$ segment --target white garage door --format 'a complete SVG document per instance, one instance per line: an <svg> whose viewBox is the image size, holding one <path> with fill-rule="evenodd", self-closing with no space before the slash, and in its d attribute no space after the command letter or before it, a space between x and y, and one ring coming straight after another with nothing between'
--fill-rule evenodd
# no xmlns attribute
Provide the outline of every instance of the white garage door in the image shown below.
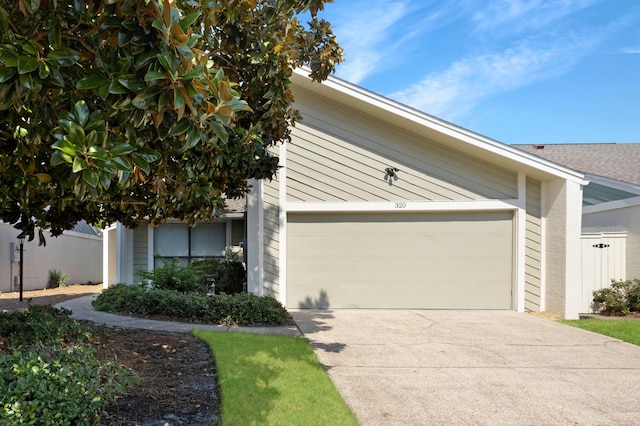
<svg viewBox="0 0 640 426"><path fill-rule="evenodd" d="M290 214L288 218L287 306L291 308L419 308L444 309L510 309L512 305L513 215L509 212L470 213L318 214Z"/></svg>

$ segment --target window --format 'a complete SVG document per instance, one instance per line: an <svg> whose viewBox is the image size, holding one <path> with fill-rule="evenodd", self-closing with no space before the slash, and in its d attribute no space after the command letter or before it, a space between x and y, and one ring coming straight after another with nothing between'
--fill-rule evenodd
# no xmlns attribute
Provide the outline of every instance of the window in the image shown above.
<svg viewBox="0 0 640 426"><path fill-rule="evenodd" d="M206 258L219 257L223 257L226 244L226 225L223 221L214 223L199 224L192 228L183 223L171 223L158 226L154 231L154 262L156 267L163 265L163 259L177 259L183 266L195 260L201 260Z"/></svg>

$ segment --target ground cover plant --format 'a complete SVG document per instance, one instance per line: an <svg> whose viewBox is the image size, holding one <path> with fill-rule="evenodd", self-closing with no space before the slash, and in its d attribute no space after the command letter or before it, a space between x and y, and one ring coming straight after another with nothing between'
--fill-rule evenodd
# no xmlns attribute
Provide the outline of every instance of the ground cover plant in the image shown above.
<svg viewBox="0 0 640 426"><path fill-rule="evenodd" d="M196 292L184 293L180 291L154 288L143 284L139 285L118 284L109 288L101 293L93 303L94 309L102 311L138 315L148 317L161 316L166 319L170 319L215 324L238 325L284 325L292 323L292 319L284 307L276 299L269 297L262 297L246 293L231 295L224 294L210 295L203 295Z"/></svg>
<svg viewBox="0 0 640 426"><path fill-rule="evenodd" d="M299 337L272 335L258 335L240 332L218 333L195 329L194 334L208 343L214 355L221 396L221 423L230 425L243 424L358 425L357 420L337 391L324 369L315 356L307 340Z"/></svg>
<svg viewBox="0 0 640 426"><path fill-rule="evenodd" d="M636 345L640 345L640 320L632 319L619 319L613 320L609 319L587 318L589 319L573 320L569 320L561 321L562 323L587 330L619 339Z"/></svg>
<svg viewBox="0 0 640 426"><path fill-rule="evenodd" d="M24 313L14 312L0 314L0 404L2 408L1 425L36 424L77 424L98 424L106 414L107 405L114 402L116 397L136 382L137 377L113 362L106 361L95 356L95 350L90 343L96 329L79 324L68 317L69 312L55 309L48 306L32 306Z"/></svg>

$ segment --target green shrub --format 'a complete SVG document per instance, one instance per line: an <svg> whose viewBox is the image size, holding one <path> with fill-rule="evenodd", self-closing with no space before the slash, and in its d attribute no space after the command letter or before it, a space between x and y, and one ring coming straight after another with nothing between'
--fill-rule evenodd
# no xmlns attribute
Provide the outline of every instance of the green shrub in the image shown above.
<svg viewBox="0 0 640 426"><path fill-rule="evenodd" d="M138 276L143 280L150 283L152 287L159 289L174 290L185 293L195 292L200 294L219 293L235 294L243 292L246 279L246 271L242 262L235 258L234 254L229 251L225 258L214 258L192 262L186 266L181 266L176 258L169 261L163 259L163 266L156 268L152 271L137 271Z"/></svg>
<svg viewBox="0 0 640 426"><path fill-rule="evenodd" d="M187 267L180 265L177 259L173 259L169 262L163 258L163 266L157 267L152 271L138 271L137 274L142 280L147 281L154 287L160 289L174 290L185 293L192 292L206 293L210 289L205 285L203 289L203 277L202 272L192 267Z"/></svg>
<svg viewBox="0 0 640 426"><path fill-rule="evenodd" d="M41 306L35 305L29 307L25 313L15 312L0 314L0 336L6 338L11 347L37 344L39 342L47 345L57 343L61 341L78 342L87 342L91 336L89 329L69 318L70 311L63 309L57 309L50 306Z"/></svg>
<svg viewBox="0 0 640 426"><path fill-rule="evenodd" d="M600 314L608 315L614 315L616 316L627 315L631 312L636 312L640 311L640 279L635 279L631 280L621 281L612 280L611 286L606 288L593 291L593 302L601 304Z"/></svg>
<svg viewBox="0 0 640 426"><path fill-rule="evenodd" d="M64 274L56 269L52 269L54 270L49 270L49 276L47 284L47 288L54 288L63 287L68 285L69 277L68 275Z"/></svg>
<svg viewBox="0 0 640 426"><path fill-rule="evenodd" d="M237 294L243 292L246 280L246 271L244 266L230 251L224 259L209 259L191 263L189 267L200 272L203 280L202 287L204 288L213 284L215 293Z"/></svg>
<svg viewBox="0 0 640 426"><path fill-rule="evenodd" d="M96 359L94 349L89 345L94 329L83 325L69 318L69 311L56 309L49 306L30 306L25 313L0 313L0 349L6 353L0 354L0 405L3 411L0 425L27 425L38 424L67 425L98 424L108 403L127 386L136 381L137 377L114 364Z"/></svg>
<svg viewBox="0 0 640 426"><path fill-rule="evenodd" d="M159 289L142 285L132 285L119 284L104 291L94 300L93 305L96 310L145 316L161 315L178 320L219 324L254 325L258 324L277 325L290 324L292 320L285 308L276 300L270 297L261 297L246 293L234 294L205 295L194 293L182 293L175 290Z"/></svg>
<svg viewBox="0 0 640 426"><path fill-rule="evenodd" d="M3 410L2 424L21 425L85 425L98 424L109 402L113 401L119 392L123 392L128 382L119 382L124 377L129 377L123 370L112 364L108 364L95 359L93 349L89 346L79 345L71 346L66 349L41 345L40 347L22 347L15 350L9 355L0 355L0 404Z"/></svg>

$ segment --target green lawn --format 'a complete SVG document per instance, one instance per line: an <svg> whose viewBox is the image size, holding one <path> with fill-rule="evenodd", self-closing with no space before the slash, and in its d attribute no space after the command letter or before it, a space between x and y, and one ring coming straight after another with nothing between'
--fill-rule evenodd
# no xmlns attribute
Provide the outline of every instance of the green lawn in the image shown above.
<svg viewBox="0 0 640 426"><path fill-rule="evenodd" d="M324 369L315 356L307 340L299 337L272 335L258 335L241 332L212 332L195 329L194 334L208 343L212 350L217 369L221 396L221 417L223 425L358 425L357 420L339 394Z"/></svg>
<svg viewBox="0 0 640 426"><path fill-rule="evenodd" d="M561 321L562 323L616 338L636 345L640 345L640 320L627 320L623 319L615 320L591 318L586 319L576 320L569 320Z"/></svg>

